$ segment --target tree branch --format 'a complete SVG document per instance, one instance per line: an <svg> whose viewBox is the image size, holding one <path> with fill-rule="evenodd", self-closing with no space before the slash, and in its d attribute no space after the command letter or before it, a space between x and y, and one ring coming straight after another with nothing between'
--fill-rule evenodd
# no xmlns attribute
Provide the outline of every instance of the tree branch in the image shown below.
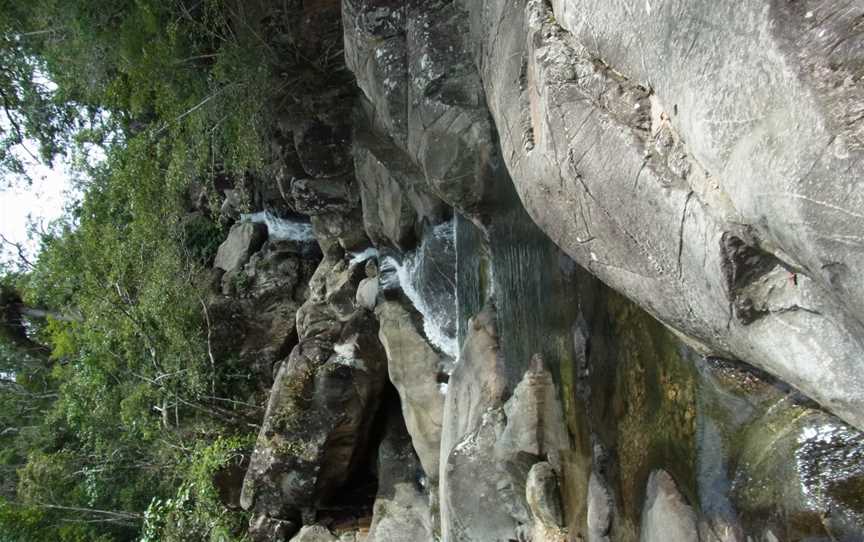
<svg viewBox="0 0 864 542"><path fill-rule="evenodd" d="M128 520L140 521L143 517L140 513L121 511L115 511L69 506L56 505L40 503L36 503L36 506L47 509L76 512L96 515L100 515Z"/></svg>
<svg viewBox="0 0 864 542"><path fill-rule="evenodd" d="M38 163L40 162L39 158L34 155L24 143L24 135L19 123L15 119L11 112L14 108L7 93L0 86L0 98L2 98L4 112L10 124L16 135L16 143L20 145L30 156L35 161Z"/></svg>
<svg viewBox="0 0 864 542"><path fill-rule="evenodd" d="M199 296L199 300L202 306L207 328L207 350L211 368L211 395L216 396L216 364L212 349L212 328L208 309L204 299Z"/></svg>
<svg viewBox="0 0 864 542"><path fill-rule="evenodd" d="M27 258L26 253L22 244L14 242L5 237L1 232L0 234L0 241L3 244L8 245L14 248L18 255L19 260L23 263L25 267L32 270L34 267L33 263Z"/></svg>

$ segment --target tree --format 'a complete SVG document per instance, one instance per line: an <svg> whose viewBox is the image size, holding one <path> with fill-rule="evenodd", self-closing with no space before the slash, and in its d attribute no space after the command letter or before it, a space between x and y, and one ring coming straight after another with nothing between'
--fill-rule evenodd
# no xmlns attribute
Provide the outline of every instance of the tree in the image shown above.
<svg viewBox="0 0 864 542"><path fill-rule="evenodd" d="M38 313L42 316L42 312L26 306L17 292L4 284L0 284L0 339L5 341L14 346L27 357L41 360L46 359L50 353L50 349L34 341L28 336L25 316L29 313Z"/></svg>
<svg viewBox="0 0 864 542"><path fill-rule="evenodd" d="M53 30L49 28L32 29L30 11L24 3L4 0L0 4L0 59L0 153L0 173L9 180L8 174L18 177L26 177L25 161L40 162L51 162L61 149L65 138L73 128L77 115L75 104L59 100L47 77L47 72L36 46Z"/></svg>
<svg viewBox="0 0 864 542"><path fill-rule="evenodd" d="M0 277L0 340L17 349L22 359L42 362L44 364L51 353L51 348L34 340L30 335L35 321L44 321L50 319L57 321L80 321L80 316L65 314L44 308L31 306L25 303L20 294L10 283L10 277Z"/></svg>
<svg viewBox="0 0 864 542"><path fill-rule="evenodd" d="M269 135L275 110L303 105L286 91L311 93L330 60L310 61L292 47L297 35L277 25L299 22L300 14L279 12L291 3L165 0L0 0L0 173L7 183L24 169L21 161L46 160L89 141L101 143L106 160L86 170L83 201L42 240L40 253L0 285L0 465L14 482L2 489L7 500L0 502L0 539L53 540L134 539L141 515L154 498L180 503L169 516L194 522L196 536L206 537L215 525L228 532L246 521L228 512L212 491L210 472L195 474L191 457L237 457L233 448L211 448L218 435L246 436L257 411L249 405L250 388L243 383L244 368L212 363L207 354L202 255L190 249L186 196L192 182L207 186L216 174L241 175L262 170L269 159ZM221 229L203 212L208 247L218 245ZM331 50L322 59L338 58ZM15 521L27 528L16 532ZM178 526L175 537L186 536Z"/></svg>

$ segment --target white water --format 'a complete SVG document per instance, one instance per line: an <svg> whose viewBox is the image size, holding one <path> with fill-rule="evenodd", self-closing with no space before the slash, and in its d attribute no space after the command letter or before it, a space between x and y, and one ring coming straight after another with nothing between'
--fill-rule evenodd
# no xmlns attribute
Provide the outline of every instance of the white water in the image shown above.
<svg viewBox="0 0 864 542"><path fill-rule="evenodd" d="M315 241L311 223L295 221L280 218L267 211L255 212L257 213L241 214L241 222L264 223L268 229L268 235L271 240Z"/></svg>
<svg viewBox="0 0 864 542"><path fill-rule="evenodd" d="M349 263L349 267L353 266L353 265L365 262L373 257L377 258L379 255L379 251L375 248L368 248L361 252L351 253L352 257Z"/></svg>
<svg viewBox="0 0 864 542"><path fill-rule="evenodd" d="M436 310L427 302L419 290L418 280L421 275L418 271L423 265L426 252L425 240L418 249L404 256L401 263L389 256L383 259L394 268L402 290L423 317L424 332L428 340L442 352L455 359L458 354L458 337L447 334L444 330L453 316ZM450 221L433 227L432 236L438 239L447 239L454 242L454 222Z"/></svg>

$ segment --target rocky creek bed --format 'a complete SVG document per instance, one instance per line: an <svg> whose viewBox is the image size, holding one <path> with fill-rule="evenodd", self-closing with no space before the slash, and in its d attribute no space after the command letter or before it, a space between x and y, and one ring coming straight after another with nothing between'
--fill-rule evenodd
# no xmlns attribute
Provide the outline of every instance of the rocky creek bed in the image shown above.
<svg viewBox="0 0 864 542"><path fill-rule="evenodd" d="M345 0L326 4L326 16L342 19L346 66L356 77L356 88L336 89L317 117L288 127L286 171L278 180L259 179L255 213L239 218L219 252L212 304L249 322L246 330L222 329L242 344L243 359L262 367L273 388L239 501L252 515L250 534L255 541L723 541L864 541L864 281L864 184L861 5L851 0L725 3L702 0L629 3L565 0ZM228 201L222 211L237 218Z"/></svg>

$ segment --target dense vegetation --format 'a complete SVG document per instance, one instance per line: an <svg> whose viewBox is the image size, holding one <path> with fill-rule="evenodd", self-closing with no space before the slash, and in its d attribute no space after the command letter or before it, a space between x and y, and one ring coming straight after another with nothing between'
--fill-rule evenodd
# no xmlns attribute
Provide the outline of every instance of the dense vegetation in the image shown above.
<svg viewBox="0 0 864 542"><path fill-rule="evenodd" d="M260 396L241 369L214 363L208 349L208 318L204 297L205 269L225 230L211 214L189 219L190 192L213 198L214 178L265 173L274 159L267 152L275 117L294 114L306 84L326 68L329 56L311 61L298 52L287 28L298 15L290 2L250 2L223 0L0 0L0 171L6 183L27 183L24 160L50 161L62 153L72 158L83 197L62 220L42 233L39 257L2 270L0 300L0 535L1 541L241 540L246 517L224 505L213 482L215 475L244 460L259 417ZM92 160L96 148L105 159Z"/></svg>

